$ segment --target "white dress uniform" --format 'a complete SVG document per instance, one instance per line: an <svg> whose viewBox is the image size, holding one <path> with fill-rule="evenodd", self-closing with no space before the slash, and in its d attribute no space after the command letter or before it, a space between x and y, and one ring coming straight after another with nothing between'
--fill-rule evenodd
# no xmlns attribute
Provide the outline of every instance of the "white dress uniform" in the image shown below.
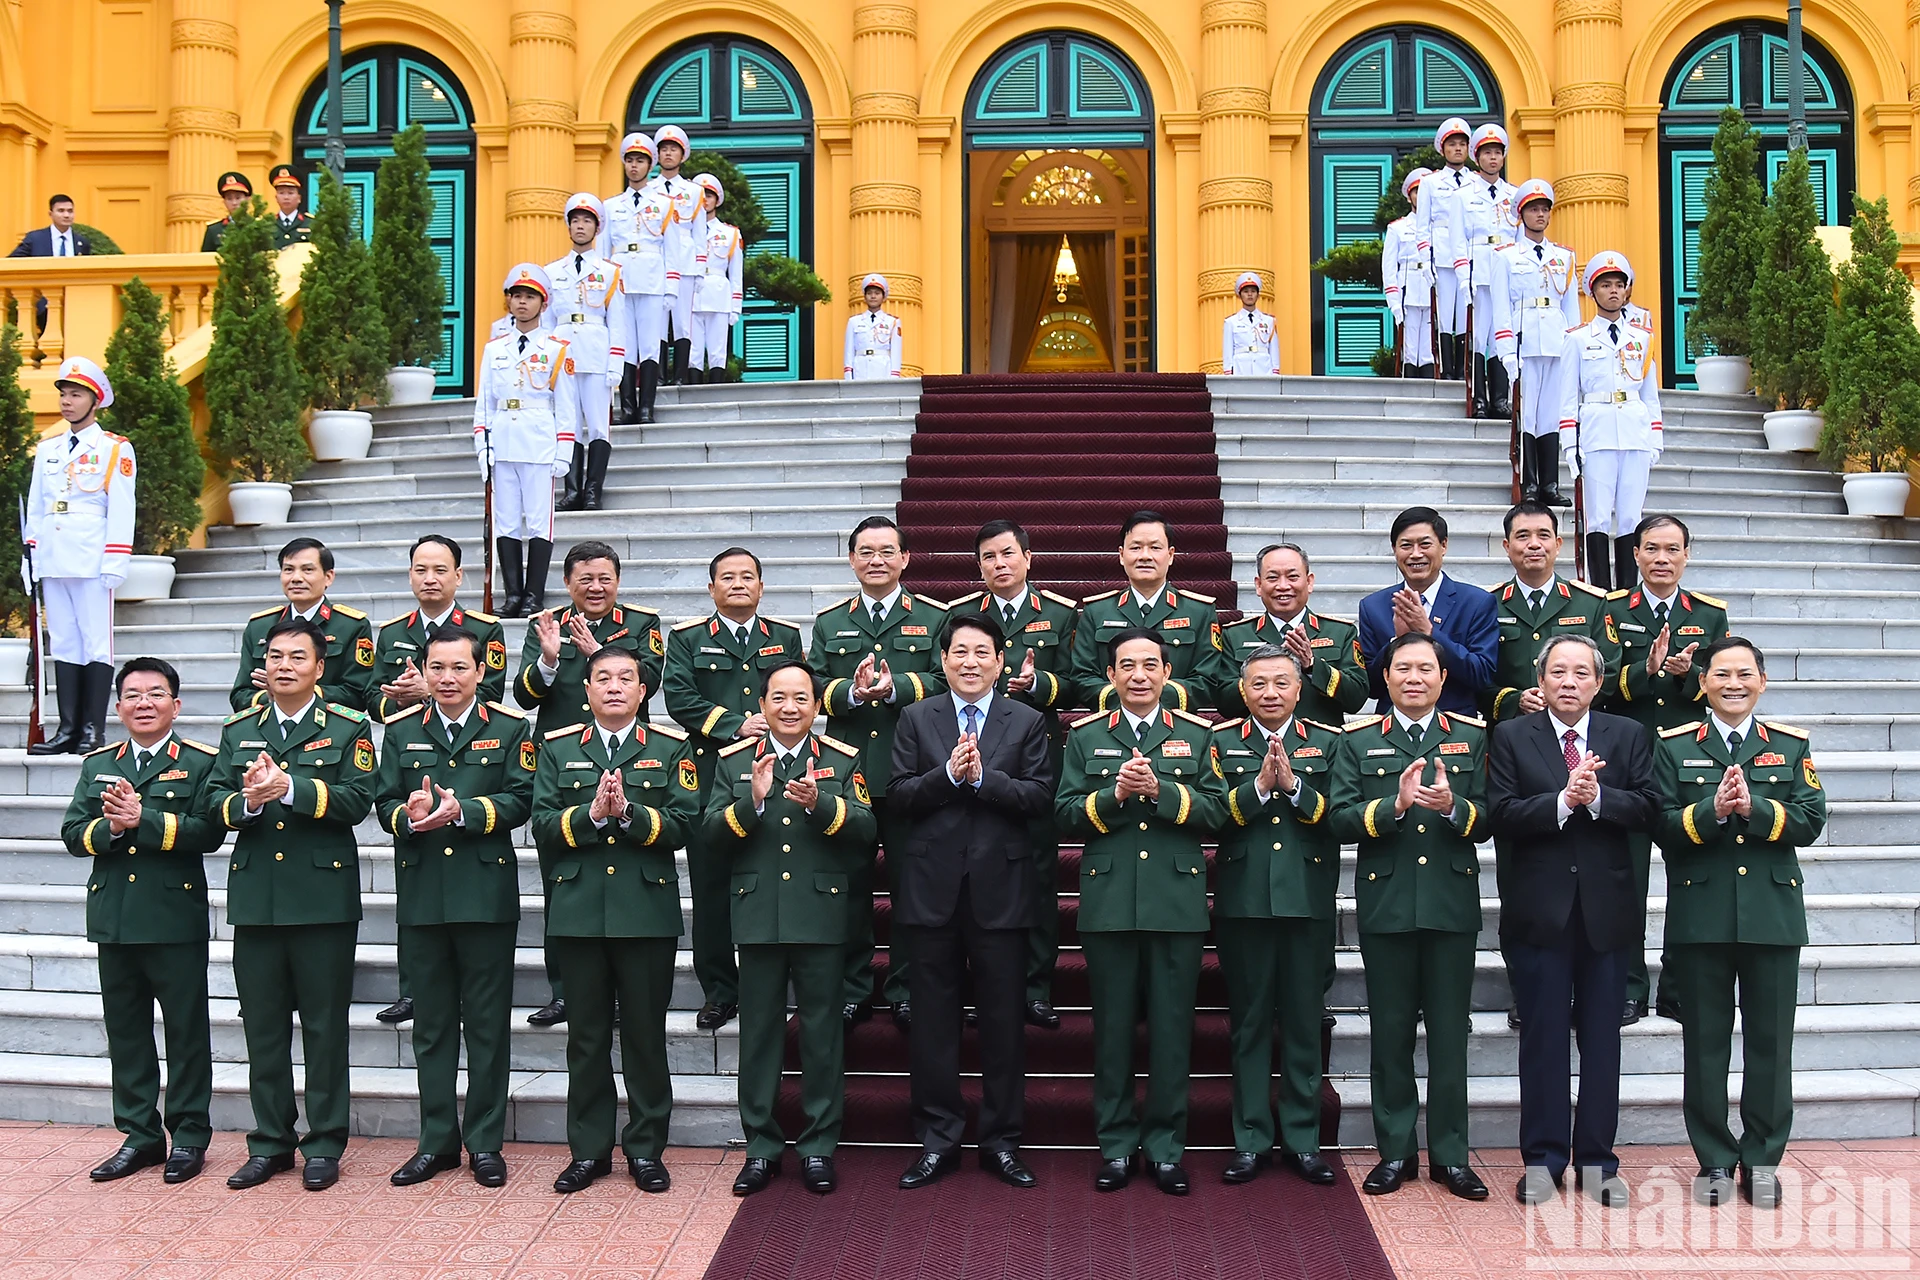
<svg viewBox="0 0 1920 1280"><path fill-rule="evenodd" d="M669 178L662 174L654 177L646 188L657 193L671 204L674 217L665 229L665 260L669 289L667 303L671 313L672 335L675 339L693 338L692 318L695 286L704 266L704 248L707 216L701 188L685 177Z"/></svg>
<svg viewBox="0 0 1920 1280"><path fill-rule="evenodd" d="M1437 301L1436 318L1442 334L1458 334L1465 330L1466 296L1459 290L1460 270L1470 265L1465 244L1457 244L1453 237L1454 209L1473 177L1465 167L1444 166L1421 181L1414 214L1417 240L1430 246L1436 268ZM1454 133L1470 133L1465 121L1455 118L1444 122L1436 132L1436 148L1445 137Z"/></svg>
<svg viewBox="0 0 1920 1280"><path fill-rule="evenodd" d="M618 385L626 354L624 343L632 330L626 313L628 300L620 287L618 265L589 249L564 255L545 267L554 290L543 320L552 319L551 332L567 344L577 407L576 440L584 445L610 439L609 389Z"/></svg>
<svg viewBox="0 0 1920 1280"><path fill-rule="evenodd" d="M494 320L489 330L489 342L518 332L514 319L511 315L502 315ZM551 310L541 312L540 328L550 332L553 328Z"/></svg>
<svg viewBox="0 0 1920 1280"><path fill-rule="evenodd" d="M657 362L660 343L665 340L668 303L677 290L677 280L669 280L667 256L667 233L674 221L673 202L650 186L638 189L630 188L604 200L608 218L601 238L601 252L619 268L621 290L626 294L626 332L615 335L631 363Z"/></svg>
<svg viewBox="0 0 1920 1280"><path fill-rule="evenodd" d="M882 309L861 311L850 318L845 331L843 377L847 380L871 380L902 376L903 334L900 320L884 310L884 298L891 292L885 277L877 273L870 273L862 279L861 294L871 287L879 287L883 292Z"/></svg>
<svg viewBox="0 0 1920 1280"><path fill-rule="evenodd" d="M1414 217L1410 214L1390 222L1382 239L1383 292L1400 332L1400 352L1402 368L1428 367L1436 362L1432 339L1433 274L1427 248L1419 243Z"/></svg>
<svg viewBox="0 0 1920 1280"><path fill-rule="evenodd" d="M553 478L565 474L570 464L578 409L575 377L569 376L569 343L549 332L538 328L531 334L514 333L486 344L475 402L474 444L484 475L491 460L494 483L493 511L495 537L551 540L553 523Z"/></svg>
<svg viewBox="0 0 1920 1280"><path fill-rule="evenodd" d="M1567 331L1555 372L1561 451L1584 487L1586 527L1590 532L1624 536L1634 529L1641 517L1650 470L1663 448L1662 416L1651 326L1625 313L1618 322L1599 317ZM1611 253L1597 255L1587 268L1587 283L1604 270L1620 270L1626 259Z"/></svg>
<svg viewBox="0 0 1920 1280"><path fill-rule="evenodd" d="M1280 375L1280 353L1276 322L1273 316L1258 309L1242 306L1224 320L1222 338L1222 372L1231 375Z"/></svg>
<svg viewBox="0 0 1920 1280"><path fill-rule="evenodd" d="M1465 298L1470 287L1474 313L1471 354L1486 355L1493 351L1492 292L1493 258L1499 248L1513 242L1512 206L1517 187L1501 178L1491 183L1477 173L1470 175L1450 210L1454 223L1449 235L1454 246L1465 246L1466 265L1456 267L1456 286L1460 296Z"/></svg>
<svg viewBox="0 0 1920 1280"><path fill-rule="evenodd" d="M691 363L708 369L725 368L732 326L743 310L743 241L737 228L707 214L700 271L693 296L693 341Z"/></svg>
<svg viewBox="0 0 1920 1280"><path fill-rule="evenodd" d="M37 449L26 509L25 542L31 553L32 576L44 593L51 658L58 663L113 663L113 593L126 577L132 546L137 468L133 444L93 422L77 431L67 430L41 441ZM63 365L60 380L72 380Z"/></svg>
<svg viewBox="0 0 1920 1280"><path fill-rule="evenodd" d="M1539 438L1558 432L1561 406L1544 393L1572 330L1580 327L1580 309L1575 285L1576 265L1573 251L1548 240L1534 241L1524 238L1492 255L1491 305L1495 351L1515 379L1524 383L1520 407L1522 433Z"/></svg>

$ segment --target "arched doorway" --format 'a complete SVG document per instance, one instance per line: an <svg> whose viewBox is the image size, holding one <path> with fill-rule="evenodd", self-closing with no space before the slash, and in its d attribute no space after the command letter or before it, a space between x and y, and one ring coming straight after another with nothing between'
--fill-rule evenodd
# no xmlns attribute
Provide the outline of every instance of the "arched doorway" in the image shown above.
<svg viewBox="0 0 1920 1280"><path fill-rule="evenodd" d="M1124 54L1094 37L1073 31L1026 36L990 57L969 88L965 122L967 217L966 368L976 372L1089 369L1142 371L1154 369L1152 227L1152 101L1137 70Z"/></svg>
<svg viewBox="0 0 1920 1280"><path fill-rule="evenodd" d="M1667 283L1661 339L1670 385L1693 386L1694 360L1687 347L1686 325L1697 296L1699 228L1705 216L1705 185L1713 164L1711 141L1721 109L1735 105L1760 135L1761 181L1769 188L1787 159L1788 58L1784 24L1750 20L1711 29L1693 41L1675 62L1663 89L1660 131L1663 278ZM1851 90L1839 61L1809 33L1803 35L1803 69L1811 176L1823 225L1840 225L1851 219L1854 184L1854 133Z"/></svg>
<svg viewBox="0 0 1920 1280"><path fill-rule="evenodd" d="M811 260L813 117L802 81L790 63L773 49L745 38L723 34L703 37L675 46L654 60L636 81L627 106L625 129L647 131L671 123L686 129L695 150L717 150L739 168L767 213L769 232L749 250ZM812 310L769 303L749 291L733 337L733 353L741 358L748 382L812 378Z"/></svg>
<svg viewBox="0 0 1920 1280"><path fill-rule="evenodd" d="M396 45L365 48L348 53L342 75L342 115L346 154L345 186L355 203L357 225L364 237L371 238L374 182L379 163L391 153L393 136L413 123L421 123L429 135L430 186L436 203L428 236L439 257L446 290L443 353L435 368L440 395L468 395L472 388L474 172L476 154L471 104L458 80L439 61L420 50ZM294 121L295 162L307 184L307 208L315 205L326 132L327 91L324 73L305 91Z"/></svg>
<svg viewBox="0 0 1920 1280"><path fill-rule="evenodd" d="M1397 160L1431 143L1434 130L1449 116L1462 116L1475 124L1505 120L1501 90L1491 71L1475 52L1442 30L1403 24L1368 32L1347 43L1330 59L1317 80L1310 101L1311 260L1317 261L1336 246L1379 238L1376 210ZM1392 320L1381 292L1366 285L1327 282L1315 274L1312 285L1313 373L1371 377L1373 354L1393 341Z"/></svg>

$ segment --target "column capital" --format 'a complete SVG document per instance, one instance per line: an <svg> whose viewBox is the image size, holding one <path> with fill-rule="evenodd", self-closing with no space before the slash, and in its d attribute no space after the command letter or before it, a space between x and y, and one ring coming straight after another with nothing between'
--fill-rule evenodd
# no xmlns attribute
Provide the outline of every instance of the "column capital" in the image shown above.
<svg viewBox="0 0 1920 1280"><path fill-rule="evenodd" d="M1554 0L1554 22L1557 27L1579 22L1598 21L1623 23L1623 0Z"/></svg>
<svg viewBox="0 0 1920 1280"><path fill-rule="evenodd" d="M1586 203L1617 204L1624 206L1628 200L1629 183L1626 175L1617 173L1589 173L1567 173L1554 182L1557 206L1568 206Z"/></svg>
<svg viewBox="0 0 1920 1280"><path fill-rule="evenodd" d="M576 41L577 27L571 15L563 9L555 8L532 9L518 8L510 15L509 30L510 42L534 39L550 39L570 44ZM544 3L548 0L529 0Z"/></svg>
<svg viewBox="0 0 1920 1280"><path fill-rule="evenodd" d="M170 25L170 47L176 50L199 47L237 55L239 39L237 28L233 23L223 20L200 17L176 17Z"/></svg>
<svg viewBox="0 0 1920 1280"><path fill-rule="evenodd" d="M853 13L853 33L855 38L870 34L890 32L911 37L917 35L917 11L913 5L899 3L895 0L879 0L881 2L857 5Z"/></svg>
<svg viewBox="0 0 1920 1280"><path fill-rule="evenodd" d="M1267 17L1265 0L1205 0L1200 10L1200 25L1203 33L1215 28L1225 26L1266 28Z"/></svg>

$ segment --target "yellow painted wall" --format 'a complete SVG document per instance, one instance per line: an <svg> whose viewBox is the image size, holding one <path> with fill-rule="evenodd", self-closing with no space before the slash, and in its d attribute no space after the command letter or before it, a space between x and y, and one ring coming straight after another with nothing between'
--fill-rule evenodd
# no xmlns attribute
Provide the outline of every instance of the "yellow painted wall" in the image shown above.
<svg viewBox="0 0 1920 1280"><path fill-rule="evenodd" d="M1514 141L1509 177L1548 176L1563 195L1557 230L1581 252L1624 248L1641 272L1637 300L1656 307L1661 293L1657 102L1664 75L1691 38L1738 17L1781 18L1781 5L1750 0L1563 0L1521 5L1465 0L1197 0L1149 5L1125 0L667 0L635 7L560 0L466 0L457 6L400 0L346 0L345 45L412 44L445 62L473 100L479 145L475 262L479 315L488 315L487 288L517 256L547 256L558 206L570 189L616 190L618 133L630 88L649 60L677 41L711 31L735 31L777 48L796 66L815 110L814 265L836 292L816 328L815 370L827 377L839 367L840 320L865 270L895 276L911 365L937 373L961 368L964 200L960 115L971 78L1000 46L1037 30L1091 31L1129 55L1155 102L1157 328L1161 369L1213 368L1232 274L1251 267L1273 282L1288 371L1309 368L1308 96L1327 59L1351 37L1399 21L1446 27L1478 51L1499 80ZM0 0L0 240L43 224L45 195L61 189L130 253L195 249L199 223L218 214L214 175L236 165L262 182L268 166L290 158L292 113L303 90L325 68L325 5L313 0ZM1890 0L1806 0L1806 27L1844 64L1856 106L1856 186L1869 197L1891 193L1900 230L1920 233L1920 173L1912 130L1920 93L1920 5Z"/></svg>

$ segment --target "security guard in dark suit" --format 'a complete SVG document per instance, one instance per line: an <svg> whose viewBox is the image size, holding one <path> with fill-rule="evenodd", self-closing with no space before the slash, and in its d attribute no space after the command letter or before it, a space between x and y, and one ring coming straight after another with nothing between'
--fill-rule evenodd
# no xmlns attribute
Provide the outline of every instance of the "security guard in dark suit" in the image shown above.
<svg viewBox="0 0 1920 1280"><path fill-rule="evenodd" d="M1736 1163L1743 1195L1758 1208L1779 1207L1777 1170L1793 1121L1792 1054L1800 948L1808 943L1803 876L1796 850L1819 839L1828 810L1805 730L1754 718L1766 681L1762 652L1745 640L1727 637L1694 655L1710 713L1703 721L1662 731L1655 758L1655 778L1664 800L1657 832L1668 870L1667 941L1684 1011L1684 1117L1701 1169L1694 1185L1694 1199L1709 1206L1730 1199ZM1743 1042L1742 1135L1736 1139L1728 1126L1728 1087L1736 988Z"/></svg>
<svg viewBox="0 0 1920 1280"><path fill-rule="evenodd" d="M311 217L299 208L303 184L291 165L282 164L274 167L269 174L270 183L273 188L277 206L274 216L273 235L273 246L276 251L292 244L309 242L311 238Z"/></svg>
<svg viewBox="0 0 1920 1280"><path fill-rule="evenodd" d="M1281 1058L1278 1137L1288 1166L1309 1182L1325 1185L1336 1180L1332 1167L1320 1156L1321 1023L1324 1007L1324 974L1333 962L1335 900L1340 868L1339 845L1327 820L1326 787L1341 730L1300 717L1297 709L1306 685L1295 647L1269 644L1244 654L1240 687L1251 714L1214 727L1212 756L1227 785L1227 818L1219 839L1213 924L1223 977L1226 981L1232 1039L1234 1155L1222 1175L1226 1183L1250 1182L1269 1161L1276 1137L1272 1063L1276 1030Z"/></svg>
<svg viewBox="0 0 1920 1280"><path fill-rule="evenodd" d="M1163 696L1168 707L1191 711L1210 705L1237 679L1237 672L1226 657L1213 598L1173 588L1167 583L1174 552L1172 529L1158 513L1142 510L1123 521L1119 557L1129 583L1128 588L1083 599L1071 661L1080 702L1097 710L1111 710L1117 703L1104 673L1111 639L1120 632L1140 626L1159 634L1169 650L1169 674Z"/></svg>
<svg viewBox="0 0 1920 1280"><path fill-rule="evenodd" d="M115 1126L126 1136L122 1148L89 1175L96 1182L115 1180L165 1160L164 1181L178 1183L199 1174L210 1135L212 1069L208 1007L208 891L202 856L220 847L226 830L210 816L205 797L216 751L172 732L180 708L178 672L162 659L131 659L119 672L117 714L133 740L99 749L86 757L60 832L70 854L93 859L87 894L87 940L97 945L102 1010L112 1072ZM157 1001L164 1019L168 1068L165 1128L159 1111L160 1076L154 1041L153 1012Z"/></svg>
<svg viewBox="0 0 1920 1280"><path fill-rule="evenodd" d="M364 611L331 602L326 595L335 578L333 552L316 539L301 537L290 540L279 552L280 584L290 603L252 614L242 634L240 663L230 693L230 705L235 711L262 706L266 700L265 646L268 633L281 622L296 618L311 620L320 627L325 641L324 668L319 691L323 700L364 712L371 704L374 689L375 645L372 627Z"/></svg>
<svg viewBox="0 0 1920 1280"><path fill-rule="evenodd" d="M705 802L720 751L738 739L757 739L766 733L766 721L759 708L762 674L785 662L806 660L799 629L791 623L758 615L764 584L760 559L745 548L729 547L714 557L709 566L709 590L716 608L710 616L678 625L670 635L663 679L666 711L689 735ZM700 1030L716 1030L737 1014L739 1001L739 977L729 922L730 905L727 864L697 825L688 837L688 864L692 901L692 954L694 971L705 999L695 1021Z"/></svg>
<svg viewBox="0 0 1920 1280"><path fill-rule="evenodd" d="M412 1185L459 1166L463 1132L475 1180L482 1186L504 1185L507 1169L501 1156L507 1107L515 934L521 910L513 832L529 817L537 753L522 713L479 698L488 651L479 636L451 623L437 633L423 654L423 674L432 691L425 706L403 708L387 721L375 809L395 838L398 950L420 996L413 1034L421 1117L418 1153L390 1176L394 1185ZM468 1076L463 1127L455 1087L464 1028Z"/></svg>
<svg viewBox="0 0 1920 1280"><path fill-rule="evenodd" d="M1323 724L1340 725L1347 714L1359 711L1367 701L1367 673L1359 650L1357 626L1353 622L1314 612L1309 603L1315 580L1305 550L1285 542L1263 548L1257 556L1254 585L1264 609L1222 627L1223 647L1228 663L1238 672L1249 654L1268 645L1280 645L1291 650L1307 674L1301 690L1296 714ZM1236 681L1219 690L1219 709L1230 714L1246 714L1247 708Z"/></svg>
<svg viewBox="0 0 1920 1280"><path fill-rule="evenodd" d="M325 635L315 623L295 617L275 624L263 638L269 695L264 705L237 713L226 721L209 800L222 825L239 832L230 859L227 892L228 918L234 929L233 966L247 1043L255 1127L248 1135L250 1158L227 1182L236 1189L254 1186L293 1166L296 1121L291 1054L292 1019L298 1013L303 1038L307 1135L297 1141L306 1158L302 1181L308 1189L322 1190L336 1182L350 1122L347 1022L361 904L355 825L371 811L377 767L370 727L363 712L318 698Z"/></svg>
<svg viewBox="0 0 1920 1280"><path fill-rule="evenodd" d="M632 1179L646 1193L666 1192L671 1179L662 1161L673 1104L664 1030L682 921L675 854L697 818L698 771L681 730L643 722L647 694L637 653L607 644L586 660L584 673L592 720L546 734L534 789L532 827L549 884L546 929L550 956L556 961L569 993L567 1134L572 1161L553 1183L559 1193L579 1192L610 1171L617 1102L612 1062L616 1012L629 1118L620 1138Z"/></svg>
<svg viewBox="0 0 1920 1280"><path fill-rule="evenodd" d="M787 994L790 982L797 1003L802 1109L807 1125L795 1142L807 1188L823 1195L837 1185L833 1158L839 1139L845 1100L842 994L845 946L857 935L859 915L852 887L869 858L875 827L857 748L810 731L817 709L815 675L800 661L782 661L763 675L760 711L769 731L723 749L704 818L708 854L724 862L731 890L733 936L739 947L741 995L739 1108L748 1143L745 1163L732 1188L737 1196L761 1191L778 1169L786 1139L774 1115L786 1042Z"/></svg>
<svg viewBox="0 0 1920 1280"><path fill-rule="evenodd" d="M251 184L244 174L233 170L220 174L217 183L217 190L228 211L226 217L206 224L199 252L206 253L217 252L227 231L231 227L234 215L253 195Z"/></svg>
<svg viewBox="0 0 1920 1280"><path fill-rule="evenodd" d="M1475 718L1435 710L1447 676L1431 638L1411 631L1389 641L1380 658L1392 711L1347 725L1334 758L1330 798L1334 836L1359 845L1356 878L1357 925L1366 975L1370 1031L1373 1124L1380 1160L1361 1185L1368 1195L1393 1192L1418 1175L1417 1123L1420 1107L1414 1068L1417 1027L1424 1021L1428 1056L1427 1135L1431 1177L1461 1199L1486 1199L1488 1190L1468 1164L1467 1043L1480 909L1477 842L1485 835L1485 725Z"/></svg>
<svg viewBox="0 0 1920 1280"><path fill-rule="evenodd" d="M1602 687L1616 679L1620 650L1618 637L1609 630L1606 603L1607 593L1584 582L1559 576L1554 569L1563 543L1554 508L1529 498L1505 514L1503 546L1516 576L1490 590L1497 603L1499 637L1494 683L1481 693L1481 710L1490 722L1517 718L1545 708L1533 665L1545 643L1559 635L1582 635L1592 640L1608 664Z"/></svg>

